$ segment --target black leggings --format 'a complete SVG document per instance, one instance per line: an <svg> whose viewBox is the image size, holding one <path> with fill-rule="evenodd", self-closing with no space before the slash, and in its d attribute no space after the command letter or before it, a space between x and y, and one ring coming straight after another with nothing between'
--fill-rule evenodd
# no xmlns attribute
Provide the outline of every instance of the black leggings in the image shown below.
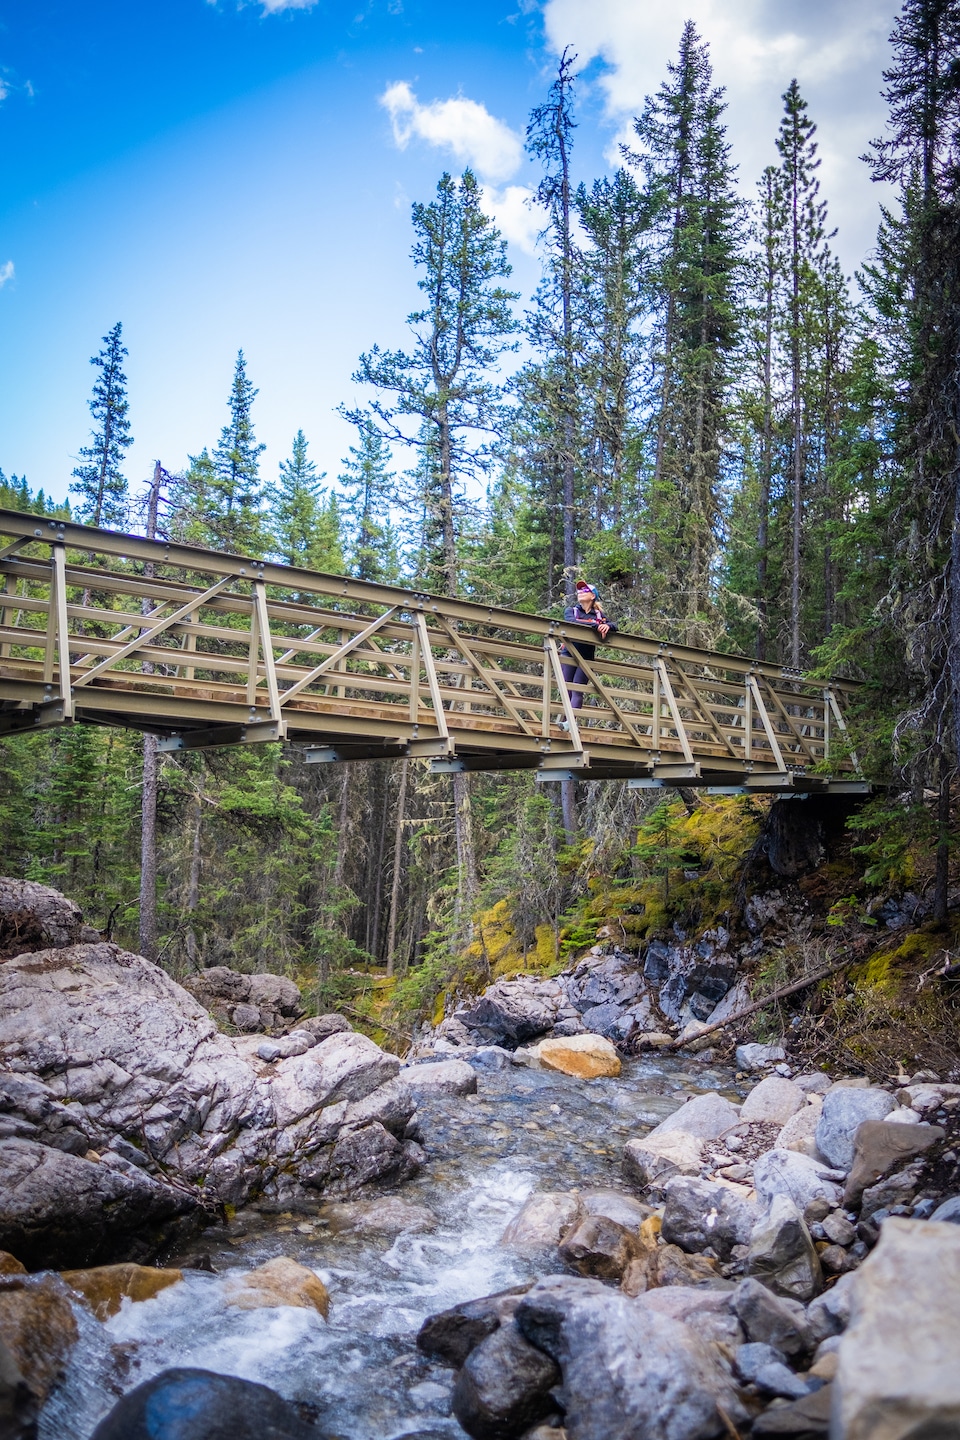
<svg viewBox="0 0 960 1440"><path fill-rule="evenodd" d="M570 662L562 664L562 672L565 683L569 686L588 683L588 676L575 660ZM579 710L582 706L584 696L582 691L570 691L570 697L571 707L575 710Z"/></svg>

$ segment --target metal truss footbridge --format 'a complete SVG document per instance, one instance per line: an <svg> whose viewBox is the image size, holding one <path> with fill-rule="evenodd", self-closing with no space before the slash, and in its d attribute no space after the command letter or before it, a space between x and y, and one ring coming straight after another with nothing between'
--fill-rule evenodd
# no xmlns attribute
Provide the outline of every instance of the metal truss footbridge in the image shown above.
<svg viewBox="0 0 960 1440"><path fill-rule="evenodd" d="M639 787L674 785L785 793L867 793L848 742L846 714L855 685L847 680L826 684L779 665L620 633L590 662L578 651L584 628L555 619L0 509L0 736L80 722L154 732L165 751L277 740L304 747L307 760L327 764L427 756L437 771L534 769L538 779L624 779ZM560 668L564 644L589 678L576 711Z"/></svg>

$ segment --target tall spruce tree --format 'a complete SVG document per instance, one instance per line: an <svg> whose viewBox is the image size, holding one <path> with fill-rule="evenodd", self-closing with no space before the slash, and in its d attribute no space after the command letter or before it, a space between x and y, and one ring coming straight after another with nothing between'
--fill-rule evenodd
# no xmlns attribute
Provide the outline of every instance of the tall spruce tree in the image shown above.
<svg viewBox="0 0 960 1440"><path fill-rule="evenodd" d="M266 538L261 510L259 459L266 446L256 442L252 418L252 404L258 392L248 378L243 350L238 353L228 405L231 415L212 454L212 476L204 477L208 504L205 521L213 543L220 548L242 554L261 554L265 546Z"/></svg>
<svg viewBox="0 0 960 1440"><path fill-rule="evenodd" d="M722 89L714 87L709 50L690 21L682 33L677 61L668 66L668 77L634 124L640 153L632 158L643 170L659 242L654 280L658 293L653 359L657 376L648 523L650 544L647 560L650 619L693 643L706 643L716 636L713 589L724 453L725 407L730 380L730 363L738 341L738 288L744 262L744 207L737 194L723 119L725 108Z"/></svg>
<svg viewBox="0 0 960 1440"><path fill-rule="evenodd" d="M577 261L573 230L574 198L570 167L574 128L573 101L576 57L567 47L563 53L546 101L532 111L526 134L527 151L545 170L534 194L547 219L542 235L546 245L545 272L527 322L528 337L542 358L539 367L543 375L542 396L552 402L551 426L555 431L556 462L546 472L557 474L560 483L559 508L561 519L563 592L568 605L573 603L577 560L576 478L579 444L579 410L577 379L578 344L575 324Z"/></svg>
<svg viewBox="0 0 960 1440"><path fill-rule="evenodd" d="M805 322L815 282L815 267L824 239L825 204L819 198L819 182L815 174L820 165L815 139L816 127L810 118L795 78L783 96L784 112L776 144L781 158L780 177L786 213L786 260L788 295L786 323L790 362L791 468L791 507L789 663L799 669L803 650L802 635L803 535L807 485L808 445L805 398Z"/></svg>
<svg viewBox="0 0 960 1440"><path fill-rule="evenodd" d="M906 0L891 37L895 60L884 76L889 115L887 135L874 143L869 159L875 179L898 184L898 214L888 216L882 242L898 244L895 279L888 274L885 299L899 319L895 437L903 473L891 505L892 536L898 537L890 577L890 594L915 680L911 702L897 726L899 737L924 761L937 763L940 797L935 915L946 919L951 778L960 760L960 370L960 81L960 3L956 0Z"/></svg>
<svg viewBox="0 0 960 1440"><path fill-rule="evenodd" d="M323 491L321 484L324 476L317 474L315 463L307 455L308 443L301 429L294 438L290 457L280 463L278 483L266 493L270 504L269 519L273 550L284 562L293 566L340 574L344 563L338 502L335 493Z"/></svg>
<svg viewBox="0 0 960 1440"><path fill-rule="evenodd" d="M351 573L361 579L390 582L397 580L399 568L396 543L391 523L389 507L395 489L389 444L368 415L361 415L358 419L358 444L349 448L348 457L343 461L339 481L344 513L349 529L348 562Z"/></svg>
<svg viewBox="0 0 960 1440"><path fill-rule="evenodd" d="M70 493L76 497L76 514L79 519L94 526L110 525L122 528L126 524L128 512L128 483L122 471L125 451L133 443L128 416L127 383L122 363L128 352L122 341L122 324L118 322L103 339L103 347L89 362L99 370L88 406L95 423L89 445L81 448L79 454L81 463L71 472L77 483L70 485Z"/></svg>
<svg viewBox="0 0 960 1440"><path fill-rule="evenodd" d="M492 377L516 327L510 304L518 297L501 284L511 273L503 237L481 207L480 188L469 168L458 182L445 173L438 184L436 198L428 204L414 203L412 214L415 237L412 258L422 273L418 283L427 304L408 318L415 339L412 352L372 350L361 356L354 381L375 387L380 393L367 410L350 412L348 417L360 427L372 423L387 441L430 451L434 461L422 471L433 492L442 534L444 583L450 595L458 592L460 579L455 503L465 479L485 469L499 425L500 388Z"/></svg>

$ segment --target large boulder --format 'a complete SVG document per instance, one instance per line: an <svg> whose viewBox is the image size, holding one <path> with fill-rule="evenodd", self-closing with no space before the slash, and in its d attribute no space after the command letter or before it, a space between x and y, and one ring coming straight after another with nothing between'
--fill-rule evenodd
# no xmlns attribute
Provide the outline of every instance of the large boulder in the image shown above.
<svg viewBox="0 0 960 1440"><path fill-rule="evenodd" d="M27 1140L11 1139L0 1145L0 1247L11 1251L30 1268L80 1268L107 1262L121 1255L130 1260L149 1260L186 1228L197 1214L201 1197L189 1188L162 1185L133 1166L120 1170Z"/></svg>
<svg viewBox="0 0 960 1440"><path fill-rule="evenodd" d="M537 1050L539 1060L545 1068L583 1079L618 1076L621 1072L621 1063L615 1047L610 1040L599 1034L583 1034L564 1038L552 1038L541 1041Z"/></svg>
<svg viewBox="0 0 960 1440"><path fill-rule="evenodd" d="M465 1431L476 1440L501 1440L520 1435L557 1409L549 1393L561 1376L553 1359L526 1339L512 1320L508 1320L479 1343L468 1355L457 1377L452 1398L453 1412Z"/></svg>
<svg viewBox="0 0 960 1440"><path fill-rule="evenodd" d="M761 1204L768 1205L779 1195L789 1196L807 1220L818 1219L841 1204L843 1194L841 1184L842 1174L798 1151L775 1148L759 1156L754 1166L754 1185Z"/></svg>
<svg viewBox="0 0 960 1440"><path fill-rule="evenodd" d="M97 940L100 936L84 924L80 907L56 890L36 882L0 877L0 960L34 951L77 944L86 939Z"/></svg>
<svg viewBox="0 0 960 1440"><path fill-rule="evenodd" d="M788 1079L773 1075L765 1078L748 1094L741 1108L739 1119L744 1122L776 1123L782 1127L806 1102L805 1093Z"/></svg>
<svg viewBox="0 0 960 1440"><path fill-rule="evenodd" d="M877 1246L852 1279L852 1322L841 1338L835 1392L833 1433L847 1440L904 1440L908 1437L947 1437L960 1433L960 1232L954 1225L891 1218L884 1223Z"/></svg>
<svg viewBox="0 0 960 1440"><path fill-rule="evenodd" d="M683 1323L649 1310L642 1301L608 1289L600 1281L552 1276L534 1285L517 1307L516 1322L524 1337L554 1360L563 1374L559 1394L565 1413L564 1424L569 1440L704 1440L729 1432L726 1417L735 1424L745 1416L729 1375L717 1357L717 1352Z"/></svg>
<svg viewBox="0 0 960 1440"><path fill-rule="evenodd" d="M270 973L245 974L220 965L199 972L184 980L184 986L216 1019L227 1022L242 1032L261 1031L272 1032L286 1029L304 1010L299 989L288 977Z"/></svg>
<svg viewBox="0 0 960 1440"><path fill-rule="evenodd" d="M872 1087L835 1086L824 1097L816 1132L817 1148L830 1166L848 1171L853 1163L855 1134L865 1120L881 1120L897 1107L896 1101L887 1091Z"/></svg>
<svg viewBox="0 0 960 1440"><path fill-rule="evenodd" d="M511 1048L544 1034L554 1026L562 998L558 986L535 982L528 977L518 977L511 981L497 981L470 1007L456 1012L456 1019L476 1036L481 1043L494 1044Z"/></svg>
<svg viewBox="0 0 960 1440"><path fill-rule="evenodd" d="M773 1200L768 1211L755 1226L751 1235L746 1264L746 1272L760 1279L777 1294L803 1302L811 1300L820 1290L823 1282L820 1260L802 1215L795 1203L787 1195L778 1195Z"/></svg>
<svg viewBox="0 0 960 1440"><path fill-rule="evenodd" d="M740 1116L739 1108L715 1092L708 1092L689 1099L678 1109L657 1125L647 1138L682 1131L700 1140L709 1141L717 1139L738 1124Z"/></svg>
<svg viewBox="0 0 960 1440"><path fill-rule="evenodd" d="M525 1253L535 1253L556 1248L563 1236L577 1218L580 1206L576 1196L568 1192L536 1192L530 1196L516 1216L508 1224L501 1238L501 1244Z"/></svg>
<svg viewBox="0 0 960 1440"><path fill-rule="evenodd" d="M254 1382L197 1369L178 1368L162 1372L125 1395L97 1427L90 1440L268 1440L320 1440L317 1429L300 1418L295 1407L266 1386Z"/></svg>
<svg viewBox="0 0 960 1440"><path fill-rule="evenodd" d="M326 1320L329 1314L330 1297L325 1285L315 1272L286 1256L279 1256L246 1273L227 1276L226 1303L236 1308L249 1310L262 1308L287 1307L316 1310Z"/></svg>
<svg viewBox="0 0 960 1440"><path fill-rule="evenodd" d="M855 1134L853 1160L844 1193L844 1204L849 1207L858 1204L866 1188L870 1187L905 1163L922 1154L946 1133L938 1126L891 1124L884 1120L866 1120L860 1124Z"/></svg>
<svg viewBox="0 0 960 1440"><path fill-rule="evenodd" d="M676 1130L665 1133L652 1132L647 1137L630 1139L625 1146L623 1166L625 1176L643 1189L660 1189L676 1175L700 1176L703 1142L683 1131Z"/></svg>
<svg viewBox="0 0 960 1440"><path fill-rule="evenodd" d="M502 1325L511 1319L523 1294L530 1288L528 1283L479 1299L465 1302L429 1317L424 1321L417 1336L417 1347L422 1353L444 1365L459 1369L477 1346Z"/></svg>
<svg viewBox="0 0 960 1440"><path fill-rule="evenodd" d="M197 1211L199 1193L209 1214L220 1204L241 1205L255 1195L290 1201L304 1184L321 1185L326 1174L337 1194L373 1179L400 1180L417 1169L422 1153L403 1138L417 1099L396 1081L400 1060L349 1029L310 1026L285 1039L269 1062L258 1055L257 1038L222 1035L205 1009L157 966L110 943L72 943L17 955L0 964L0 1139L5 1139L0 1186L0 1241L34 1267L151 1260L170 1235L172 1224ZM254 997L281 1008L294 1005L284 977L239 977ZM51 925L46 908L37 923L46 935ZM44 902L55 908L56 892L44 892ZM73 934L65 921L59 937Z"/></svg>
<svg viewBox="0 0 960 1440"><path fill-rule="evenodd" d="M413 1093L423 1097L442 1094L456 1096L476 1093L478 1083L475 1069L464 1060L452 1059L434 1062L409 1065L402 1071L401 1080Z"/></svg>
<svg viewBox="0 0 960 1440"><path fill-rule="evenodd" d="M756 1206L738 1195L725 1185L691 1177L677 1176L665 1185L666 1199L662 1223L662 1238L688 1252L711 1250L721 1261L728 1258L734 1246L748 1243L758 1215Z"/></svg>

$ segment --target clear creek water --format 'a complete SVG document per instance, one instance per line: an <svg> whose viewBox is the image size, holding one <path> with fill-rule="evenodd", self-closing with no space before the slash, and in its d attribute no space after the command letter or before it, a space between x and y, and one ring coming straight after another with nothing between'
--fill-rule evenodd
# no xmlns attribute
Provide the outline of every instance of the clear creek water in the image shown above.
<svg viewBox="0 0 960 1440"><path fill-rule="evenodd" d="M130 1303L104 1325L82 1314L81 1335L64 1382L44 1408L38 1440L85 1440L119 1394L173 1364L194 1366L259 1381L314 1409L320 1433L352 1440L434 1440L465 1434L450 1413L453 1373L422 1358L414 1342L424 1318L451 1305L493 1292L557 1268L556 1260L534 1261L498 1244L503 1230L532 1191L622 1187L622 1145L676 1109L686 1094L717 1089L737 1100L730 1072L668 1058L629 1061L620 1079L585 1082L551 1072L511 1066L498 1073L479 1072L479 1094L465 1098L443 1097L422 1103L419 1111L428 1159L421 1175L395 1192L398 1199L433 1210L438 1223L431 1232L394 1235L340 1230L321 1216L244 1211L226 1228L210 1229L169 1264L185 1264L206 1251L217 1275L187 1269L184 1280L148 1302ZM242 1311L226 1303L224 1278L284 1255L318 1272L331 1293L329 1324L312 1310L284 1307Z"/></svg>

